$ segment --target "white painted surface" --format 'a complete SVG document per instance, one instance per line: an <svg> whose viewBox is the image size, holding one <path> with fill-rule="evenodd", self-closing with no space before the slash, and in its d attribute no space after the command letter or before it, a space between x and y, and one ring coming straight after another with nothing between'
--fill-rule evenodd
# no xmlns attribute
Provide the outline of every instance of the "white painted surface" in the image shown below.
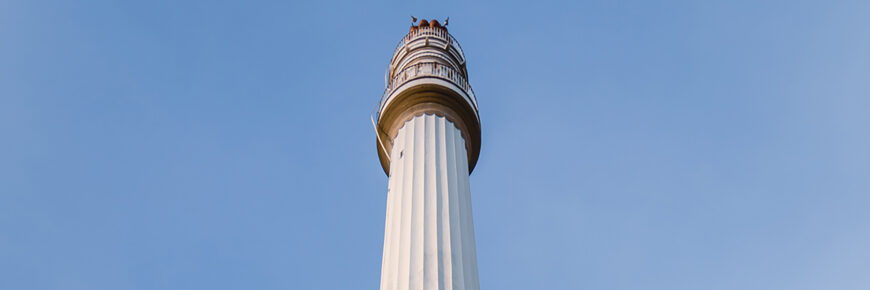
<svg viewBox="0 0 870 290"><path fill-rule="evenodd" d="M478 290L479 284L470 194L468 164L465 143L459 130L446 118L433 115L422 115L407 121L397 134L391 154L391 161L381 282L381 290L427 289Z"/></svg>

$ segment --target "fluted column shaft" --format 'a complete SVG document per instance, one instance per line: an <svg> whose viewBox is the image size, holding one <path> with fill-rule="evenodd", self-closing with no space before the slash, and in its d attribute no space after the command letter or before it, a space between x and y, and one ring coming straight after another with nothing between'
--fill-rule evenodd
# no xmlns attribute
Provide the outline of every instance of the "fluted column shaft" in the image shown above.
<svg viewBox="0 0 870 290"><path fill-rule="evenodd" d="M479 285L470 195L468 163L465 141L455 125L444 117L433 115L421 115L408 120L395 137L391 151L390 171L381 283L380 290L479 290Z"/></svg>

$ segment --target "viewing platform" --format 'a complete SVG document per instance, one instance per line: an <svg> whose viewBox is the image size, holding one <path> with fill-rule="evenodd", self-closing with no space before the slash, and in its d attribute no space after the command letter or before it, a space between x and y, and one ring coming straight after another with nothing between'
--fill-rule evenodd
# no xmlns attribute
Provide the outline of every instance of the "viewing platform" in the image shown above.
<svg viewBox="0 0 870 290"><path fill-rule="evenodd" d="M377 117L373 117L373 122L378 135L378 151L384 171L389 174L391 150L395 144L394 140L407 121L422 115L434 115L445 118L454 127L458 128L467 157L468 171L472 171L478 159L480 147L480 121L476 96L469 83L464 52L458 42L437 20L420 20L419 23L413 23L408 32L395 47L385 78L385 88L377 107Z"/></svg>

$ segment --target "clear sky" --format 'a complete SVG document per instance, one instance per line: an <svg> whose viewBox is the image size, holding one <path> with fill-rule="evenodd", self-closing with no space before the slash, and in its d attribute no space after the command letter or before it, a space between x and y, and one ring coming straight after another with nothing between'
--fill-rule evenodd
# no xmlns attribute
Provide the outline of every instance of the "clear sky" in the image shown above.
<svg viewBox="0 0 870 290"><path fill-rule="evenodd" d="M407 32L411 16L450 18L450 30L466 51L471 82L478 97L483 128L483 149L471 182L482 289L864 289L870 285L870 7L869 1L535 1L518 2L398 1L381 3L272 1L38 1L0 0L0 289L378 289L388 180L379 166L369 117L383 90L383 74L395 44Z"/></svg>

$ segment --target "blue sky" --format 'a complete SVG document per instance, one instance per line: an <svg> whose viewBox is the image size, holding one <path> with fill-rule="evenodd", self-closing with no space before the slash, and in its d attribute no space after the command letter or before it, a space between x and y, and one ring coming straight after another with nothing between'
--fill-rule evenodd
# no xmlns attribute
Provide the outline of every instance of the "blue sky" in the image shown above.
<svg viewBox="0 0 870 290"><path fill-rule="evenodd" d="M451 18L450 29L466 51L471 82L479 99L483 129L483 149L471 182L482 289L865 289L870 283L870 21L870 1L589 1L467 2L463 1L327 2L269 1L30 1L0 0L0 289L376 289L379 284L387 179L379 167L369 115L383 90L383 74L395 43L407 32L410 16Z"/></svg>

